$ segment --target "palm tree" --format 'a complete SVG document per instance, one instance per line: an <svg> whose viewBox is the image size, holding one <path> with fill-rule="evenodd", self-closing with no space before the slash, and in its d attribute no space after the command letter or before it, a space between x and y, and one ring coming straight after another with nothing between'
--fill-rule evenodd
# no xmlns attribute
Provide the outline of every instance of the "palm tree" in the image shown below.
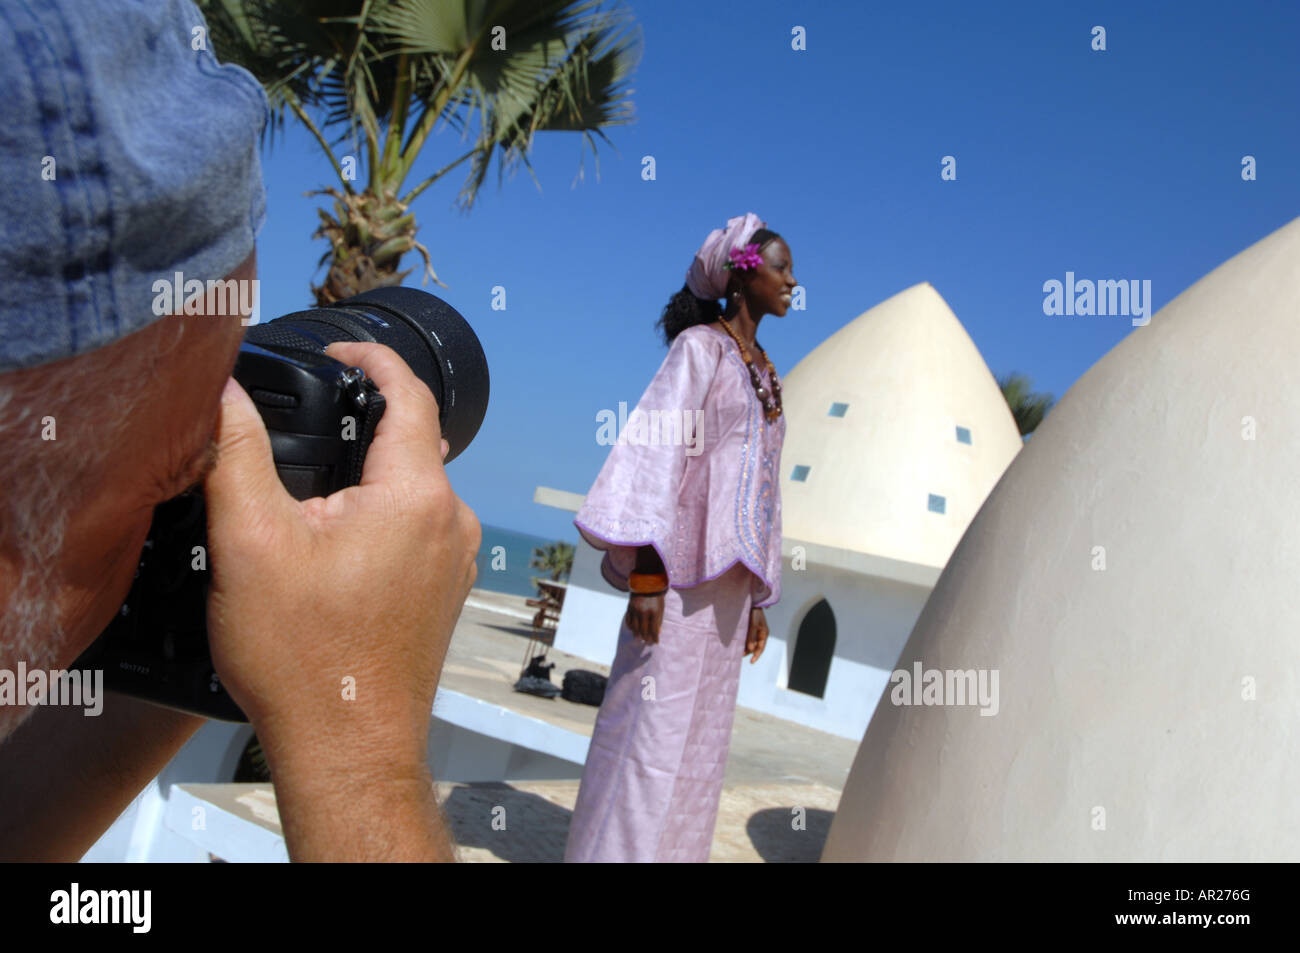
<svg viewBox="0 0 1300 953"><path fill-rule="evenodd" d="M314 136L332 165L338 183L309 194L330 196L332 207L319 209L321 224L315 235L331 243L319 264L329 266L324 282L312 289L320 306L374 287L399 284L411 271L399 271L402 256L413 249L422 255L427 274L439 282L426 247L419 242L411 202L436 181L466 161L472 163L457 200L463 211L471 208L496 153L499 180L522 163L537 182L528 157L538 131L577 131L595 155L595 135L608 142L604 128L632 121L630 77L639 57L639 34L624 7L606 8L601 0L199 0L217 58L244 66L263 84L272 107L271 131L282 130L287 110ZM465 152L407 188L407 179L439 120L472 140Z"/></svg>
<svg viewBox="0 0 1300 953"><path fill-rule="evenodd" d="M549 572L551 581L559 581L567 578L571 572L575 553L575 546L566 542L558 541L545 547L534 548L530 567Z"/></svg>
<svg viewBox="0 0 1300 953"><path fill-rule="evenodd" d="M998 383L1012 413L1022 438L1032 433L1041 423L1045 416L1055 403L1055 397L1046 393L1032 393L1032 381L1028 376L1017 372L1012 372L998 379Z"/></svg>

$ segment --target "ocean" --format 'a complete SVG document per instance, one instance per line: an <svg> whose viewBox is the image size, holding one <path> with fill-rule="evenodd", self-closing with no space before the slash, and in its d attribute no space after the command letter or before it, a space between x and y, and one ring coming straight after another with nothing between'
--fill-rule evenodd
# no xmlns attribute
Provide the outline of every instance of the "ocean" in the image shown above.
<svg viewBox="0 0 1300 953"><path fill-rule="evenodd" d="M477 569L476 588L516 595L534 597L537 593L532 579L536 577L548 578L547 574L530 566L534 548L542 547L560 540L532 535L483 524L481 545L476 561ZM562 540L573 545L577 543L576 536Z"/></svg>

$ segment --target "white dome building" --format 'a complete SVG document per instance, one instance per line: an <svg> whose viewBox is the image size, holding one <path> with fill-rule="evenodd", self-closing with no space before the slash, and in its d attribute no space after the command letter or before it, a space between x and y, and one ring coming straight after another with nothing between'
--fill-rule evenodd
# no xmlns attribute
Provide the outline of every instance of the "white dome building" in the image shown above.
<svg viewBox="0 0 1300 953"><path fill-rule="evenodd" d="M1023 443L998 385L968 334L944 300L928 282L902 291L851 321L817 347L785 376L783 390L788 430L781 463L785 563L782 602L767 611L771 634L766 652L756 665L744 665L738 703L850 738L864 731L896 660L942 568L976 512Z"/></svg>
<svg viewBox="0 0 1300 953"><path fill-rule="evenodd" d="M902 653L899 670L938 672L945 683L942 704L919 703L914 686L891 685L865 735L831 829L824 861L1280 861L1300 858L1300 641L1295 630L1300 613L1300 494L1300 381L1293 366L1300 349L1300 229L1299 218L1237 255L1188 289L1108 353L1069 390L994 490L955 551ZM950 673L987 673L992 706L962 704L946 692Z"/></svg>
<svg viewBox="0 0 1300 953"><path fill-rule="evenodd" d="M1000 388L956 316L929 283L915 285L872 308L829 337L789 372L784 382L787 437L783 453L782 503L785 536L817 544L941 569L983 501L1023 443Z"/></svg>
<svg viewBox="0 0 1300 953"><path fill-rule="evenodd" d="M767 610L771 635L759 663L743 665L738 703L848 738L860 739L901 650L946 561L975 513L1021 446L1018 430L997 384L960 322L932 286L925 282L901 292L846 324L787 373L783 388L787 433L781 464L785 568L781 603ZM600 553L580 540L554 646L564 651L606 664L613 656L625 600L605 583L599 573ZM583 497L539 487L535 500L575 511Z"/></svg>

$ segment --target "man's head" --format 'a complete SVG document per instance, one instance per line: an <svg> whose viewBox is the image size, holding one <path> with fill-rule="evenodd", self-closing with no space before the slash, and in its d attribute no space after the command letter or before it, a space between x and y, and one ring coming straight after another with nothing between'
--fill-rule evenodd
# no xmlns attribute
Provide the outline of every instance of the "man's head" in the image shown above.
<svg viewBox="0 0 1300 953"><path fill-rule="evenodd" d="M197 483L212 462L211 445L223 387L231 371L244 330L239 315L168 316L108 346L80 356L0 376L0 439L6 450L0 458L0 510L0 669L14 671L20 659L30 669L65 668L90 644L118 610L129 588L155 505ZM26 710L0 707L0 738L12 728ZM253 256L229 277L247 281L256 277Z"/></svg>
<svg viewBox="0 0 1300 953"><path fill-rule="evenodd" d="M269 110L258 81L243 69L216 62L201 14L190 0L47 0L40 4L7 4L0 19L0 83L6 91L5 133L0 139L0 232L0 455L0 670L66 667L108 622L128 591L154 506L197 479L243 329L239 306L180 317L160 317L173 309L155 290L159 279L183 288L231 277L255 278L254 237L266 215L257 144ZM31 709L0 704L0 740Z"/></svg>

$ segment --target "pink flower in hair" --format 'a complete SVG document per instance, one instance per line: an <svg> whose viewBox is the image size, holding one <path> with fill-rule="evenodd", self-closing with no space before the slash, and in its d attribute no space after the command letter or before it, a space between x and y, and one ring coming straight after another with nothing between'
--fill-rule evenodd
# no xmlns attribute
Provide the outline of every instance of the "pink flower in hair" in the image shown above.
<svg viewBox="0 0 1300 953"><path fill-rule="evenodd" d="M733 270L747 270L756 269L764 263L759 251L761 247L756 243L752 243L740 248L734 248L729 251L730 262L727 263L726 267Z"/></svg>

